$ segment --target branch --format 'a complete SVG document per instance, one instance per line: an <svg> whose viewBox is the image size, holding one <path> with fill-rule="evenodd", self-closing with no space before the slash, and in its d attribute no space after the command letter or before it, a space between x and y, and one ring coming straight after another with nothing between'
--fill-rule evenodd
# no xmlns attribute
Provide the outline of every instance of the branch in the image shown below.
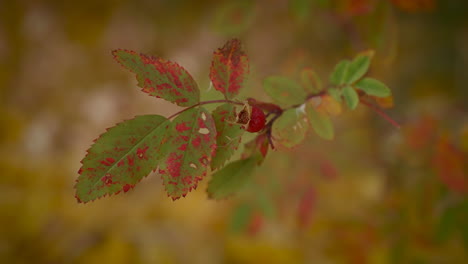
<svg viewBox="0 0 468 264"><path fill-rule="evenodd" d="M171 119L184 112L190 109L194 108L198 106L209 104L220 103L227 103L239 105L244 105L243 103L230 100L226 99L222 99L218 100L213 100L200 102L196 104L189 107L185 108L180 111L175 113L167 118L170 119Z"/></svg>
<svg viewBox="0 0 468 264"><path fill-rule="evenodd" d="M373 104L361 98L360 101L360 102L373 110L382 117L395 127L399 129L402 127L396 122L396 121L391 118L384 112L379 108Z"/></svg>

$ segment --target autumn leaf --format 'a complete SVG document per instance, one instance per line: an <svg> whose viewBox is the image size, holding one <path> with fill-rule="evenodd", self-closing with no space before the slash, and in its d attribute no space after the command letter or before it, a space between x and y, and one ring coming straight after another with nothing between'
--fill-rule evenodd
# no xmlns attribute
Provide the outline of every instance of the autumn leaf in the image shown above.
<svg viewBox="0 0 468 264"><path fill-rule="evenodd" d="M286 111L273 123L272 130L272 135L275 141L285 147L290 148L295 146L301 143L304 139L307 132L308 127L307 118L304 112L298 111L298 109L294 108Z"/></svg>
<svg viewBox="0 0 468 264"><path fill-rule="evenodd" d="M114 59L124 67L136 74L138 82L138 86L142 88L142 91L148 93L149 95L164 99L180 106L191 106L197 104L200 98L200 92L196 83L190 74L182 67L176 63L159 58L137 53L129 50L118 49L112 52Z"/></svg>
<svg viewBox="0 0 468 264"><path fill-rule="evenodd" d="M165 160L160 167L160 171L167 193L174 200L186 195L190 191L196 188L198 181L202 179L206 174L207 168L211 162L211 158L216 148L216 130L214 121L210 113L202 107L186 110L174 119L167 133L171 136L165 144L163 150L167 155Z"/></svg>
<svg viewBox="0 0 468 264"><path fill-rule="evenodd" d="M246 159L238 160L228 164L222 169L212 175L212 179L209 183L207 191L210 198L218 200L229 197L242 189L250 179L253 172L256 166L257 162L257 155L250 157Z"/></svg>
<svg viewBox="0 0 468 264"><path fill-rule="evenodd" d="M235 97L243 86L245 86L249 72L249 65L246 53L242 50L240 41L237 39L232 39L226 43L223 47L215 51L213 56L212 63L210 70L210 78L214 88L224 94L227 99L231 99Z"/></svg>
<svg viewBox="0 0 468 264"><path fill-rule="evenodd" d="M235 107L231 104L223 104L215 109L212 113L214 120L216 128L217 134L216 139L217 147L216 152L211 162L211 166L212 170L218 169L223 166L228 159L232 156L237 149L239 144L241 140L241 137L245 130L239 125L234 123L235 121Z"/></svg>
<svg viewBox="0 0 468 264"><path fill-rule="evenodd" d="M126 192L129 190L144 177L157 167L158 161L164 157L164 153L161 150L161 145L164 141L166 135L165 131L169 125L169 120L164 117L156 115L136 116L134 119L128 120L111 128L97 139L88 151L87 155L82 161L82 166L79 171L79 176L75 185L76 191L76 197L79 202L87 202L106 195L116 194L122 191Z"/></svg>

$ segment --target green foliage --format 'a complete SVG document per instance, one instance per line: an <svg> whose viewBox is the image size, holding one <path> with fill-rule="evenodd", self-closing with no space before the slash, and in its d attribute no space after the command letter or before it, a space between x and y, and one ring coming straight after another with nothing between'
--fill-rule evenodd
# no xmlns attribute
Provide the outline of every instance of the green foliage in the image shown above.
<svg viewBox="0 0 468 264"><path fill-rule="evenodd" d="M303 103L307 95L303 88L296 82L286 77L280 76L271 76L264 79L263 86L265 91L273 100L275 102L284 107Z"/></svg>
<svg viewBox="0 0 468 264"><path fill-rule="evenodd" d="M196 187L198 183L206 174L207 168L210 163L212 155L216 148L216 130L214 121L210 113L202 107L197 107L184 112L177 116L173 121L167 133L171 136L165 143L164 151L167 157L164 163L160 165L160 170L167 192L173 199L177 199L183 196Z"/></svg>
<svg viewBox="0 0 468 264"><path fill-rule="evenodd" d="M158 98L162 98L170 102L172 102L180 106L191 106L197 104L200 98L200 93L197 84L187 71L176 63L159 58L138 54L133 51L119 49L112 52L116 61L120 63L124 67L136 74L138 84L142 89L142 91Z"/></svg>
<svg viewBox="0 0 468 264"><path fill-rule="evenodd" d="M301 83L306 92L311 93L318 93L322 91L323 90L322 83L319 76L317 74L314 70L309 68L306 68L301 71Z"/></svg>
<svg viewBox="0 0 468 264"><path fill-rule="evenodd" d="M240 102L233 100L246 84L249 72L249 62L239 40L233 39L214 52L209 75L214 88L223 94L224 99L199 102L200 92L196 83L187 71L176 63L126 50L113 50L114 59L135 74L142 91L185 108L168 118L157 116L141 116L118 125L101 136L90 149L85 157L76 186L78 202L87 202L103 196L128 191L140 180L154 170L160 174L168 194L174 201L196 188L207 172L209 166L214 172L207 191L210 198L223 199L239 191L249 181L256 166L262 163L270 148L274 149L275 145L291 148L301 143L305 138L309 125L322 138L329 140L334 139L334 130L329 115L338 115L341 111L340 103L342 98L350 110L356 109L361 100L355 88L369 95L384 97L390 95L389 89L377 80L364 77L369 68L372 52L361 53L352 60L342 60L335 67L330 77L330 84L325 91L317 73L310 68L304 68L300 73L300 83L283 76L271 76L264 79L263 88L275 103L260 102L252 97ZM242 136L246 131L257 135L245 145L241 159L224 166L238 148ZM201 105L223 103L211 112ZM252 230L261 222L261 216L255 215Z"/></svg>
<svg viewBox="0 0 468 264"><path fill-rule="evenodd" d="M231 163L227 165L222 169L212 175L212 179L209 184L207 191L210 198L218 200L226 198L234 194L243 188L251 178L259 158L255 155L246 159L238 160Z"/></svg>
<svg viewBox="0 0 468 264"><path fill-rule="evenodd" d="M357 93L354 88L348 85L343 88L342 93L344 100L349 108L352 110L354 110L357 106L359 103L359 97Z"/></svg>
<svg viewBox="0 0 468 264"><path fill-rule="evenodd" d="M363 91L367 94L372 96L381 97L386 97L391 95L391 91L390 90L386 85L379 81L375 79L371 78L363 78L362 80L358 81L355 85L356 88Z"/></svg>
<svg viewBox="0 0 468 264"><path fill-rule="evenodd" d="M368 53L364 53L357 55L349 65L347 71L345 81L347 84L351 84L362 78L367 72L370 65L371 59L373 55L373 52L366 52Z"/></svg>
<svg viewBox="0 0 468 264"><path fill-rule="evenodd" d="M247 56L243 50L242 51L240 40L234 39L229 41L221 48L214 52L212 63L210 70L210 78L215 89L223 93L226 99L231 99L235 97L246 83L249 71L249 65Z"/></svg>
<svg viewBox="0 0 468 264"><path fill-rule="evenodd" d="M348 60L342 60L336 65L331 75L330 76L330 82L335 85L341 85L346 83L347 82L347 78L348 68L351 62Z"/></svg>
<svg viewBox="0 0 468 264"><path fill-rule="evenodd" d="M293 108L286 111L275 121L272 127L272 136L277 140L275 141L286 147L290 148L295 146L299 144L304 140L308 127L305 114L297 109Z"/></svg>
<svg viewBox="0 0 468 264"><path fill-rule="evenodd" d="M245 130L242 129L240 125L234 123L235 121L235 107L231 104L223 104L215 109L212 114L214 119L215 124L217 133L216 140L217 147L216 152L211 162L211 169L214 170L224 166L225 162L232 156L237 149L239 144L241 140L241 137Z"/></svg>
<svg viewBox="0 0 468 264"><path fill-rule="evenodd" d="M332 140L334 138L334 134L333 125L328 115L319 112L314 109L313 106L309 105L306 108L306 110L307 116L313 130L321 137L328 140Z"/></svg>
<svg viewBox="0 0 468 264"><path fill-rule="evenodd" d="M122 191L126 192L158 166L157 162L161 160L164 156L161 146L166 136L166 131L170 121L164 117L156 115L146 115L136 117L111 128L97 139L82 162L83 166L79 169L79 176L75 187L78 201L83 202L91 201L101 196L114 194Z"/></svg>

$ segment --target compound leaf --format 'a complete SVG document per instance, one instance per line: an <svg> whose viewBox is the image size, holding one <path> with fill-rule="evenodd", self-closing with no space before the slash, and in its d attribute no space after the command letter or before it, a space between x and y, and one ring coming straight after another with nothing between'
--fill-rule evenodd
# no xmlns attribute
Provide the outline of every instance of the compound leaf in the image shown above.
<svg viewBox="0 0 468 264"><path fill-rule="evenodd" d="M280 76L269 76L264 80L263 84L265 92L277 103L284 107L303 103L305 100L307 95L303 88L296 82L286 77Z"/></svg>
<svg viewBox="0 0 468 264"><path fill-rule="evenodd" d="M197 84L189 73L182 67L176 63L159 58L137 53L129 50L119 49L112 51L114 59L124 67L136 74L138 82L138 86L142 88L142 91L148 93L149 95L164 99L180 106L191 106L197 104L200 98L200 93Z"/></svg>
<svg viewBox="0 0 468 264"><path fill-rule="evenodd" d="M333 124L332 123L328 115L324 113L319 112L314 109L312 105L308 104L306 108L306 112L310 123L315 132L321 137L328 140L332 140L334 136Z"/></svg>
<svg viewBox="0 0 468 264"><path fill-rule="evenodd" d="M231 99L235 97L246 83L249 71L249 62L246 53L242 50L240 41L237 39L232 39L226 43L223 47L215 51L213 56L212 63L210 70L210 78L213 84L214 88L224 94L227 99Z"/></svg>
<svg viewBox="0 0 468 264"><path fill-rule="evenodd" d="M119 193L121 191L127 192L129 190L144 177L157 167L158 161L162 159L164 154L161 150L161 146L166 136L166 131L170 123L165 117L154 115L136 116L134 119L128 120L113 127L99 137L91 147L82 162L82 166L79 171L79 176L75 185L76 191L76 197L79 202L87 202L103 196Z"/></svg>
<svg viewBox="0 0 468 264"><path fill-rule="evenodd" d="M224 165L227 160L232 156L237 149L239 144L241 140L241 137L245 130L239 125L235 123L235 107L231 104L223 104L215 109L212 113L216 128L217 133L216 138L217 147L216 152L212 159L211 164L211 169L213 170L218 169Z"/></svg>
<svg viewBox="0 0 468 264"><path fill-rule="evenodd" d="M207 191L210 198L218 200L221 199L226 198L234 194L243 188L250 179L257 163L257 155L250 157L246 159L238 160L228 164L222 169L212 175L212 180L209 182Z"/></svg>
<svg viewBox="0 0 468 264"><path fill-rule="evenodd" d="M369 95L379 97L387 97L391 95L391 91L386 85L379 81L375 79L371 78L363 78L362 80L358 81L355 85L356 88L363 91L364 92Z"/></svg>
<svg viewBox="0 0 468 264"><path fill-rule="evenodd" d="M345 86L342 91L342 93L344 100L349 108L352 110L354 110L357 106L359 103L359 97L357 93L353 87L349 86Z"/></svg>
<svg viewBox="0 0 468 264"><path fill-rule="evenodd" d="M165 160L160 167L160 171L167 193L174 200L186 195L190 191L196 188L198 183L205 175L213 154L216 148L216 130L214 121L210 113L202 107L187 110L176 117L173 121L167 133L172 136L168 139L165 145L164 151L167 155Z"/></svg>
<svg viewBox="0 0 468 264"><path fill-rule="evenodd" d="M308 126L307 120L304 112L299 111L294 108L286 111L273 123L272 130L272 135L276 142L288 148L294 147L303 141L307 132Z"/></svg>

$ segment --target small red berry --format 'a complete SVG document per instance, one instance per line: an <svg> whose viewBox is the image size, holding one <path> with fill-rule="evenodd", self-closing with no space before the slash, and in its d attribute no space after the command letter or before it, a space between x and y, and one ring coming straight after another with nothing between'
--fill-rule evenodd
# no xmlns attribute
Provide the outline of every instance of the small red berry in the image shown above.
<svg viewBox="0 0 468 264"><path fill-rule="evenodd" d="M261 130L265 127L266 118L264 112L259 108L253 105L249 123L248 124L247 131L252 133L257 132Z"/></svg>

